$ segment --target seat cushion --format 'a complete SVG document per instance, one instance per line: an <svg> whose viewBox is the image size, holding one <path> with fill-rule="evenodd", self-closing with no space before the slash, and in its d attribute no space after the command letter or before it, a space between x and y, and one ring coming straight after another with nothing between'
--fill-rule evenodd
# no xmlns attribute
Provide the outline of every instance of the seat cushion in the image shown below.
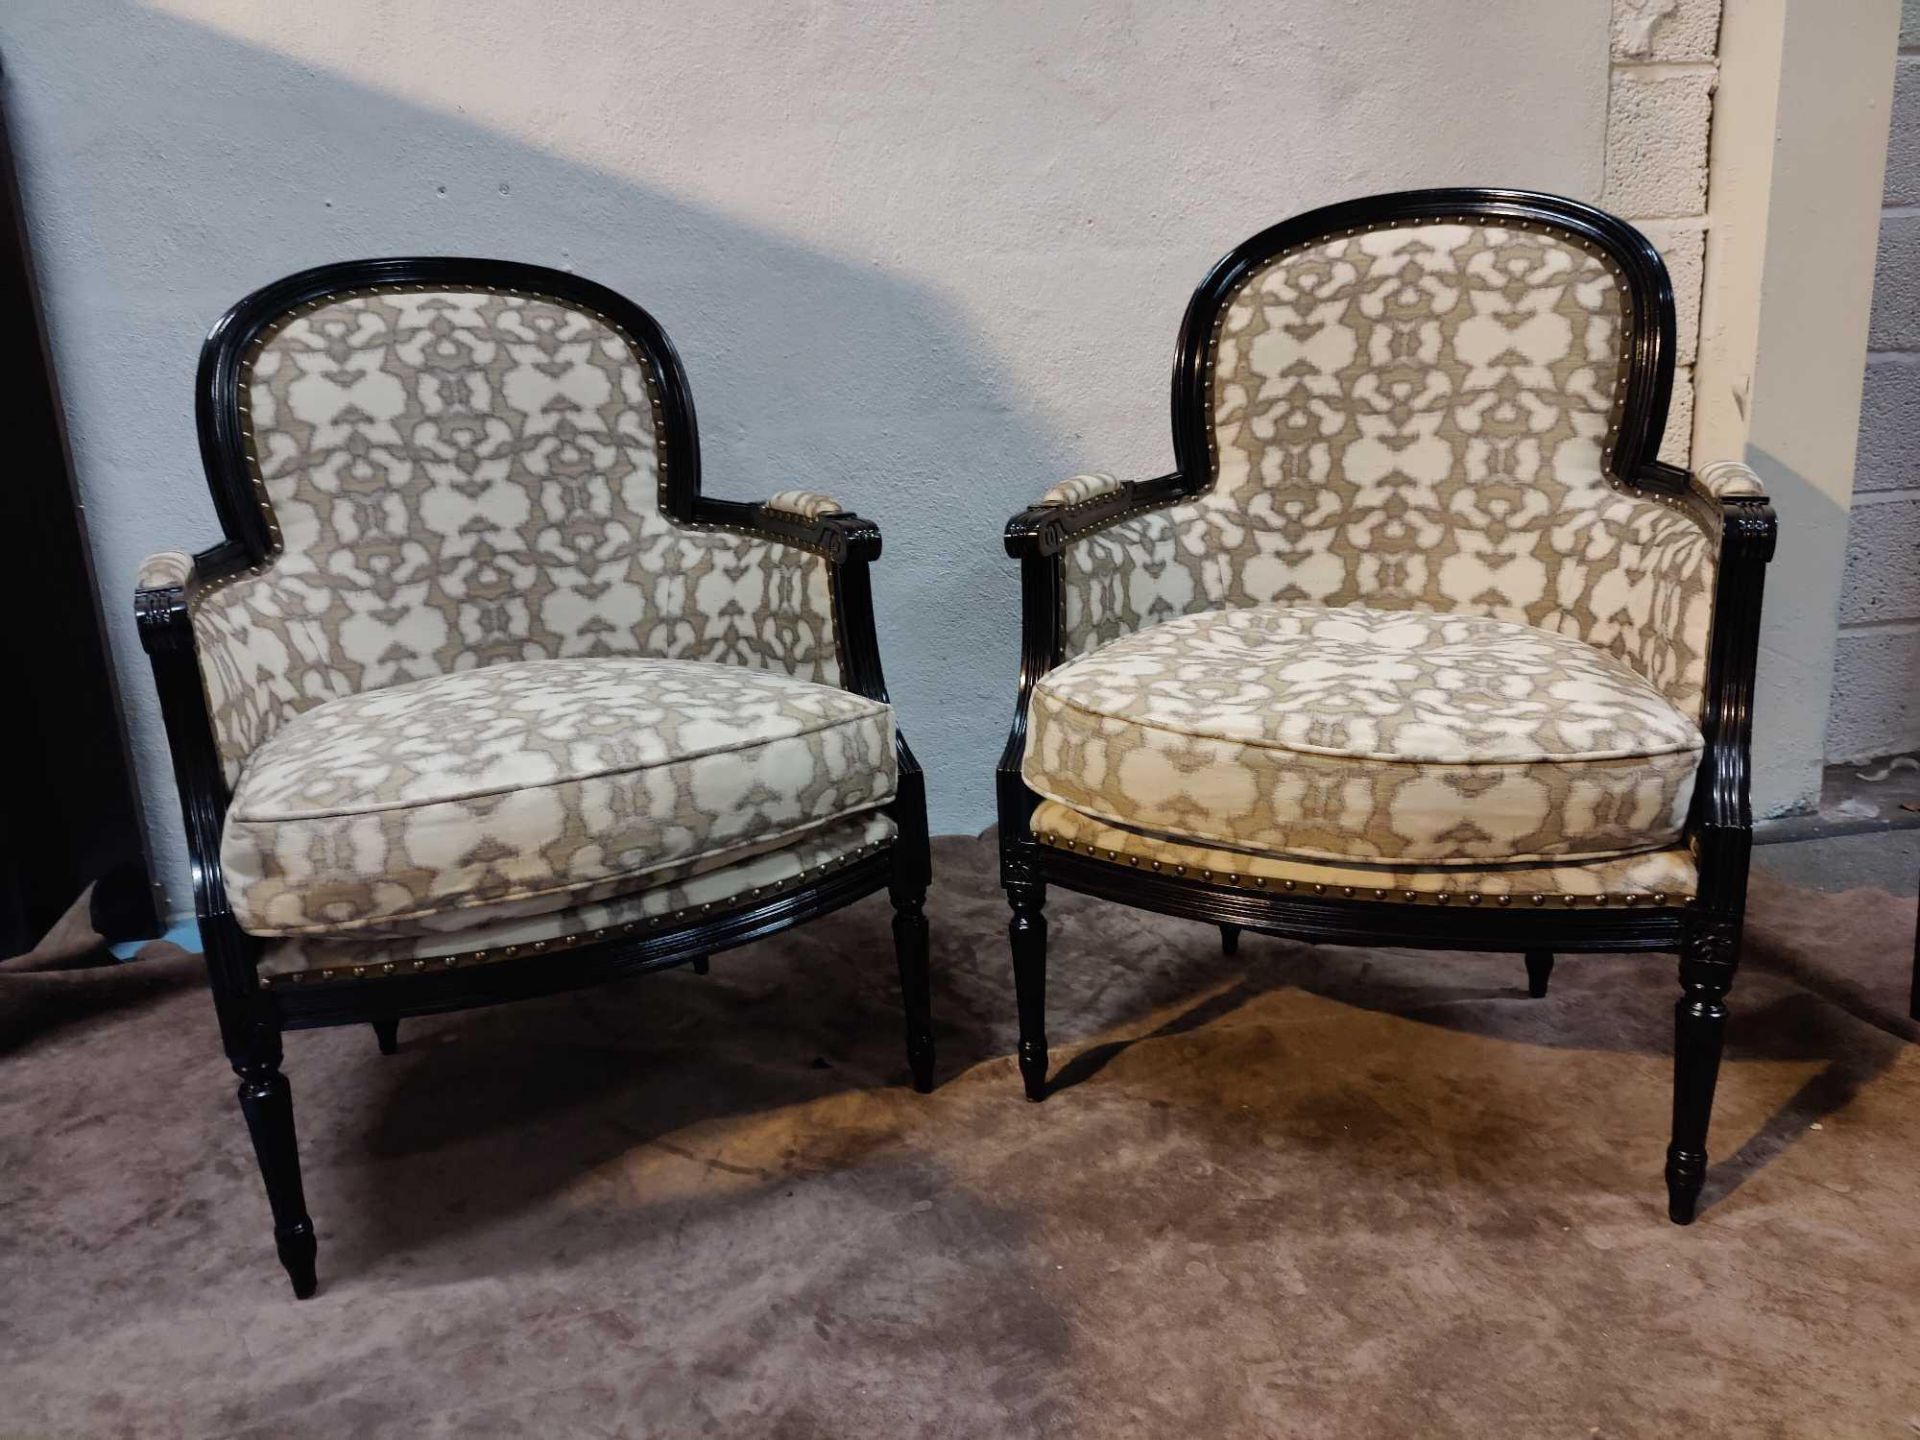
<svg viewBox="0 0 1920 1440"><path fill-rule="evenodd" d="M1100 647L1044 676L1032 694L1023 774L1033 790L1087 815L1143 831L1260 853L1380 863L1473 864L1579 860L1670 846L1681 834L1703 740L1696 725L1631 669L1583 642L1515 622L1421 612L1265 604L1180 617Z"/></svg>
<svg viewBox="0 0 1920 1440"><path fill-rule="evenodd" d="M716 909L773 902L784 892L815 882L891 847L898 835L893 821L883 811L871 810L817 827L776 850L669 879L653 874L646 888L534 915L508 915L455 931L374 939L361 935L303 936L272 939L263 945L257 972L265 985L327 980L378 978L562 953L580 946L673 928L708 918Z"/></svg>
<svg viewBox="0 0 1920 1440"><path fill-rule="evenodd" d="M891 708L846 691L767 671L698 661L590 658L511 662L330 700L295 717L246 760L229 809L221 852L229 901L243 930L262 936L345 934L398 936L470 927L607 898L766 852L891 798L897 781Z"/></svg>
<svg viewBox="0 0 1920 1440"><path fill-rule="evenodd" d="M1494 908L1627 908L1685 903L1698 893L1698 867L1690 849L1680 846L1583 861L1477 865L1397 865L1267 855L1173 839L1115 825L1049 800L1034 809L1031 830L1040 844L1112 863L1238 889L1412 904L1489 904Z"/></svg>

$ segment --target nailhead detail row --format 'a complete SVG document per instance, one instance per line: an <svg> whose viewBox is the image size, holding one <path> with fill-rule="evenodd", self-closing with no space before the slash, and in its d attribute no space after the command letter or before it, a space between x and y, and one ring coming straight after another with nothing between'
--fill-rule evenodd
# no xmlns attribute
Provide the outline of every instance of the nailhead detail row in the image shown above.
<svg viewBox="0 0 1920 1440"><path fill-rule="evenodd" d="M1414 890L1333 885L1152 861L1142 862L1140 857L1079 842L1048 832L1036 832L1035 838L1047 846L1118 865L1239 888L1388 903L1451 905L1456 899L1471 907L1489 903L1503 909L1521 901L1536 908L1558 903L1570 908L1585 904L1595 907L1632 907L1643 903L1656 908L1669 904L1667 892L1628 892L1581 895L1566 893L1423 892Z"/></svg>
<svg viewBox="0 0 1920 1440"><path fill-rule="evenodd" d="M365 965L324 966L259 977L263 988L346 979L362 979L422 973L580 948L601 941L623 938L739 908L739 902L771 898L805 887L891 846L892 839L868 842L836 860L808 868L784 881L754 887L725 901L704 903L614 926L469 952Z"/></svg>

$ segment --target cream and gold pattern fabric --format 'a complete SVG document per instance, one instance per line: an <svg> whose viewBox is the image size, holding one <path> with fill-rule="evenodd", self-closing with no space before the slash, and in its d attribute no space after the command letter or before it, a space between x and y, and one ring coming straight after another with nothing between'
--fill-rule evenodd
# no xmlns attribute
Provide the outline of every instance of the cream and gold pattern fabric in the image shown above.
<svg viewBox="0 0 1920 1440"><path fill-rule="evenodd" d="M565 951L573 946L701 919L707 911L775 896L803 884L815 883L833 871L891 846L897 834L894 822L882 812L868 811L817 828L781 848L721 865L652 878L646 889L537 915L496 917L478 927L377 941L350 938L300 937L271 940L264 945L258 971L267 984L393 975Z"/></svg>
<svg viewBox="0 0 1920 1440"><path fill-rule="evenodd" d="M190 601L216 736L229 785L247 756L298 712L342 696L500 662L581 656L633 655L734 662L833 685L839 680L827 561L804 549L724 530L681 527L662 508L663 467L650 378L626 340L600 318L542 298L478 290L382 291L299 311L263 338L242 378L258 496L278 551L263 571L200 589Z"/></svg>
<svg viewBox="0 0 1920 1440"><path fill-rule="evenodd" d="M1263 892L1288 892L1395 903L1488 904L1493 908L1593 905L1611 907L1679 904L1698 893L1698 866L1690 849L1677 847L1578 863L1543 865L1401 867L1312 861L1184 842L1112 824L1051 800L1037 806L1030 825L1040 843L1105 861L1181 878Z"/></svg>
<svg viewBox="0 0 1920 1440"><path fill-rule="evenodd" d="M505 663L330 700L291 719L249 759L232 799L221 849L227 892L240 927L257 935L405 935L465 928L603 899L744 858L888 801L897 781L891 708L846 691L746 667L680 660L575 659Z"/></svg>
<svg viewBox="0 0 1920 1440"><path fill-rule="evenodd" d="M1032 690L1023 774L1033 791L1085 813L1139 830L1261 853L1408 865L1549 862L1614 855L1674 844L1684 824L1703 740L1695 723L1631 669L1577 639L1490 617L1348 607L1264 605L1212 611L1168 621L1095 650L1046 674Z"/></svg>
<svg viewBox="0 0 1920 1440"><path fill-rule="evenodd" d="M843 508L835 498L821 493L795 489L778 492L764 504L767 509L792 515L801 519L812 521L841 512Z"/></svg>
<svg viewBox="0 0 1920 1440"><path fill-rule="evenodd" d="M1250 276L1226 305L1211 362L1213 484L1195 499L1126 520L1071 544L1063 560L1068 657L1175 615L1264 603L1348 604L1490 616L1572 635L1622 660L1696 720L1702 703L1715 541L1680 511L1614 487L1603 471L1623 375L1624 291L1608 260L1564 234L1487 225L1425 222L1325 239L1280 256Z"/></svg>

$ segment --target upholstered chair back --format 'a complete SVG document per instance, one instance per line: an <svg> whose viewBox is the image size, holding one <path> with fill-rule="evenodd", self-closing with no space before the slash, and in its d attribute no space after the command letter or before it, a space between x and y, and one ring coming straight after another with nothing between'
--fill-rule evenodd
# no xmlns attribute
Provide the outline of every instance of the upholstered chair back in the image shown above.
<svg viewBox="0 0 1920 1440"><path fill-rule="evenodd" d="M1691 520L1615 486L1608 476L1633 361L1629 288L1618 261L1592 239L1569 230L1469 216L1399 222L1303 239L1255 263L1219 298L1200 352L1207 417L1204 490L1186 506L1120 523L1080 579L1093 590L1076 603L1069 575L1069 647L1076 651L1169 615L1247 603L1302 602L1491 615L1577 636L1618 655L1697 714L1704 680L1711 541ZM1102 578L1098 565L1144 543L1155 562ZM1646 561L1678 549L1690 559L1679 569Z"/></svg>
<svg viewBox="0 0 1920 1440"><path fill-rule="evenodd" d="M218 743L229 776L287 716L330 698L498 662L575 656L630 655L732 661L831 683L838 681L825 560L770 541L750 543L676 518L670 494L676 466L698 468L689 407L677 454L663 422L661 365L618 320L578 303L497 288L378 286L326 295L271 319L244 349L234 377L245 470L269 554L247 574L201 587L192 604Z"/></svg>

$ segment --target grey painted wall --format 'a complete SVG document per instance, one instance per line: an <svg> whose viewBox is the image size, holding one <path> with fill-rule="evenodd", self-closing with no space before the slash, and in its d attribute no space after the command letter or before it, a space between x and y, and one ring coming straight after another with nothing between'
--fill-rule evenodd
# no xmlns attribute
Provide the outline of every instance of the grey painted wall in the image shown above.
<svg viewBox="0 0 1920 1440"><path fill-rule="evenodd" d="M1141 477L1167 468L1166 373L1184 301L1212 260L1256 228L1310 205L1369 191L1444 183L1511 183L1599 197L1608 83L1608 0L1217 1L1203 5L881 7L847 0L778 8L743 0L625 7L595 0L257 4L236 0L14 0L0 12L0 36L54 342L153 835L175 906L187 900L178 815L150 686L127 611L133 568L149 550L203 545L217 534L197 462L188 388L201 335L232 300L290 269L353 256L418 251L482 253L574 268L622 290L656 313L683 351L700 414L711 490L744 499L796 485L829 491L884 525L887 551L876 573L883 649L904 724L930 771L936 829L972 832L990 821L990 766L1005 733L1016 666L1015 576L998 543L1005 518L1059 476L1090 467Z"/></svg>
<svg viewBox="0 0 1920 1440"><path fill-rule="evenodd" d="M1906 0L1903 9L1862 414L1840 611L1835 674L1827 732L1827 756L1835 762L1852 762L1920 748L1920 0Z"/></svg>

